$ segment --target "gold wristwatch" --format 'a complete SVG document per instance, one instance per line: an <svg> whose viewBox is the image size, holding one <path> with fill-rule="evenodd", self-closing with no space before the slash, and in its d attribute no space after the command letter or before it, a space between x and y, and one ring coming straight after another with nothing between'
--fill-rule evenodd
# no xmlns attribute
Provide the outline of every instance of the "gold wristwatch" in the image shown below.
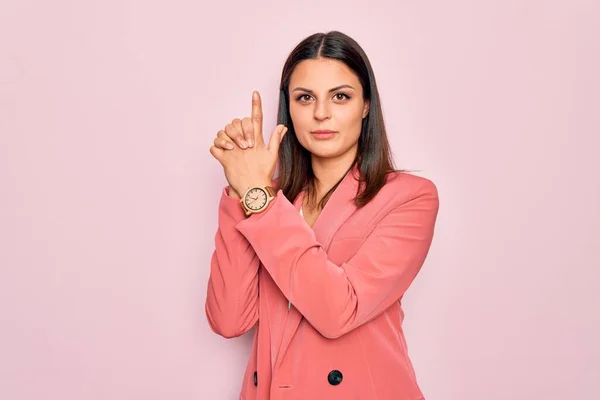
<svg viewBox="0 0 600 400"><path fill-rule="evenodd" d="M240 202L244 210L246 217L250 216L251 214L255 214L263 212L271 201L275 199L276 193L275 187L267 186L262 187L250 187L241 198Z"/></svg>

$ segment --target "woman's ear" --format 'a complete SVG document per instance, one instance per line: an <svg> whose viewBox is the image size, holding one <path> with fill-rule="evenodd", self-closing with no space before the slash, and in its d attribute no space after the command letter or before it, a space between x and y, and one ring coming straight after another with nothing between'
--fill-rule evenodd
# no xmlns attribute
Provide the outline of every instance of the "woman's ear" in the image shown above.
<svg viewBox="0 0 600 400"><path fill-rule="evenodd" d="M368 115L370 108L370 102L368 99L366 102L365 100L365 105L364 105L362 118L364 119Z"/></svg>

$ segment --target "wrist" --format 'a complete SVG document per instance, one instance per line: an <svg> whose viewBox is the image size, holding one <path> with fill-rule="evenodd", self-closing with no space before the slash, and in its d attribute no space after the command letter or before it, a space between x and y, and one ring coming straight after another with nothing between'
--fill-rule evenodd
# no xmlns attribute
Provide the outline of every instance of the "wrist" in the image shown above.
<svg viewBox="0 0 600 400"><path fill-rule="evenodd" d="M259 188L263 188L267 186L272 186L272 182L268 180L262 179L261 180L257 180L249 181L241 185L240 186L240 187L235 189L241 199L244 195L249 189L259 187Z"/></svg>

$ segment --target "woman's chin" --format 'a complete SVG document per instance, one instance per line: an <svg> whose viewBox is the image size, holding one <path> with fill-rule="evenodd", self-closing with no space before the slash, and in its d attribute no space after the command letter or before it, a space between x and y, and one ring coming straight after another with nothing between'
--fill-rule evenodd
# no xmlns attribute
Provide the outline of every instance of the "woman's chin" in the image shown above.
<svg viewBox="0 0 600 400"><path fill-rule="evenodd" d="M323 159L330 158L334 158L339 157L345 153L339 146L315 145L308 149L312 156L312 157L323 158Z"/></svg>

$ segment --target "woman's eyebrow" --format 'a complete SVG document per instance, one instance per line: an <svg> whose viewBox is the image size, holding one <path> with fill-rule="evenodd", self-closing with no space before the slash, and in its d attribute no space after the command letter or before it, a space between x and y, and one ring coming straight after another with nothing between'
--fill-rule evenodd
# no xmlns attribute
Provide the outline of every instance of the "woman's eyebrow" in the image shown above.
<svg viewBox="0 0 600 400"><path fill-rule="evenodd" d="M345 84L344 84L331 89L328 91L331 92L336 91L343 88L349 88L353 90L356 90L351 85ZM292 92L299 91L304 91L312 94L314 92L311 90L306 88L300 87L296 87L296 88L292 90Z"/></svg>

